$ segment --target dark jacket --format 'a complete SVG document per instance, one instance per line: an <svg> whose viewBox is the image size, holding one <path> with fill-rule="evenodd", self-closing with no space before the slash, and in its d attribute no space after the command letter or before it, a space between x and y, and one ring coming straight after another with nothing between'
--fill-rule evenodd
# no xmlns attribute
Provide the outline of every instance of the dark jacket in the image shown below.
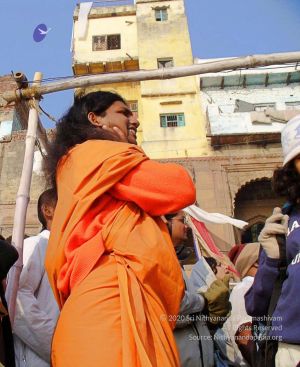
<svg viewBox="0 0 300 367"><path fill-rule="evenodd" d="M6 367L14 367L15 365L14 346L11 328L10 321L8 314L1 317L0 334L0 362ZM18 252L13 246L6 242L0 239L0 296L2 305L7 311L7 305L6 301L2 282L6 277L9 270L18 258Z"/></svg>
<svg viewBox="0 0 300 367"><path fill-rule="evenodd" d="M300 284L299 280L300 272L300 209L294 208L289 216L288 232L286 239L286 252L288 265L287 270L287 277L283 283L282 290L272 317L272 326L270 330L270 336L275 337L283 342L300 345L300 304L299 300ZM265 321L274 284L279 272L278 267L279 260L266 257L266 252L262 251L260 258L260 264L253 285L245 296L246 309L248 314L256 318L257 321Z"/></svg>

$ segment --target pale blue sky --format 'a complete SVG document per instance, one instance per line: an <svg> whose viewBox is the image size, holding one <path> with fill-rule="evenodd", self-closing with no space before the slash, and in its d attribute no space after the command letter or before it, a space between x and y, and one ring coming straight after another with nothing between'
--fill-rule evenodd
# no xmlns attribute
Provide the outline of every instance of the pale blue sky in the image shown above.
<svg viewBox="0 0 300 367"><path fill-rule="evenodd" d="M300 0L186 0L186 7L194 56L202 58L234 56L238 56L261 53L283 52L300 50ZM12 71L23 71L31 79L35 71L42 71L45 78L72 75L71 64L70 44L72 27L72 15L77 0L0 0L0 30L1 40L0 75L8 74ZM41 104L47 112L56 117L60 116L72 102L72 92L68 91L45 96ZM34 43L32 36L33 29L40 23L44 23L52 29L42 43ZM53 123L43 116L42 120L45 126L52 127Z"/></svg>

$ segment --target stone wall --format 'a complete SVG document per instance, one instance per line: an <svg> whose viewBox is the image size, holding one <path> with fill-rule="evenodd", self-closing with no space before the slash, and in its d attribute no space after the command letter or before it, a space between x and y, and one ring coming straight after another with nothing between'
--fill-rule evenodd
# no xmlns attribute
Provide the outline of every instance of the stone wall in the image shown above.
<svg viewBox="0 0 300 367"><path fill-rule="evenodd" d="M0 233L5 237L10 236L12 232L15 204L21 176L24 156L26 131L13 132L11 141L0 143L0 216ZM26 222L26 228L25 233L29 235L35 234L39 231L40 227L37 216L37 209L36 211L37 200L40 194L46 187L45 181L43 176L33 173L30 194L30 202L28 208Z"/></svg>
<svg viewBox="0 0 300 367"><path fill-rule="evenodd" d="M20 129L27 127L28 113L28 107L27 102L12 103L8 105L3 98L3 93L7 91L16 89L17 85L11 75L0 77L0 130L3 131L1 124L5 124L10 121L10 130L5 129L5 135L1 135L0 146L0 233L5 237L12 235L13 222L16 198L19 186L23 163L24 156L26 131ZM25 234L35 234L40 228L36 212L36 205L39 194L45 189L45 183L43 177L35 173L33 175L30 196L31 200L28 209Z"/></svg>
<svg viewBox="0 0 300 367"><path fill-rule="evenodd" d="M247 221L252 225L251 221L256 216L265 220L274 206L282 204L282 199L263 200L259 201L259 205L249 202L249 207L241 206L236 212L236 196L242 186L254 180L265 178L271 179L274 169L282 164L282 155L279 143L271 147L254 149L250 149L246 146L240 146L238 152L231 156L229 151L225 154L213 157L190 158L167 160L181 164L188 170L196 186L197 192L197 205L208 212L216 212L231 216ZM242 231L230 225L226 225L206 224L213 238L220 249L225 252L229 250L232 245L241 241L241 237Z"/></svg>

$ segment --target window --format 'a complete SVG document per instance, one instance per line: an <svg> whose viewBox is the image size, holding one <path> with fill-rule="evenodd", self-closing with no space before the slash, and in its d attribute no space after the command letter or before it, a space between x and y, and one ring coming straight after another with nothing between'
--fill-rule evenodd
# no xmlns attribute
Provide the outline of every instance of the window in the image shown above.
<svg viewBox="0 0 300 367"><path fill-rule="evenodd" d="M138 116L138 102L136 101L129 101L127 102L130 109L134 115Z"/></svg>
<svg viewBox="0 0 300 367"><path fill-rule="evenodd" d="M164 68L169 68L174 66L174 63L173 58L160 58L158 59L157 60L157 64L159 69Z"/></svg>
<svg viewBox="0 0 300 367"><path fill-rule="evenodd" d="M165 128L166 127L178 127L185 126L185 121L184 114L182 113L176 113L174 114L161 114L160 117L160 126Z"/></svg>
<svg viewBox="0 0 300 367"><path fill-rule="evenodd" d="M298 109L296 110L300 109L300 101L294 101L292 102L285 102L286 108L287 110L296 109Z"/></svg>
<svg viewBox="0 0 300 367"><path fill-rule="evenodd" d="M93 52L94 51L101 51L119 49L121 48L121 39L120 34L113 34L111 35L107 35L93 36L92 43Z"/></svg>
<svg viewBox="0 0 300 367"><path fill-rule="evenodd" d="M155 20L158 21L164 21L168 20L168 13L166 8L162 8L158 9L155 9Z"/></svg>
<svg viewBox="0 0 300 367"><path fill-rule="evenodd" d="M265 111L269 108L275 108L275 103L261 103L257 104L254 104L254 110L257 111Z"/></svg>

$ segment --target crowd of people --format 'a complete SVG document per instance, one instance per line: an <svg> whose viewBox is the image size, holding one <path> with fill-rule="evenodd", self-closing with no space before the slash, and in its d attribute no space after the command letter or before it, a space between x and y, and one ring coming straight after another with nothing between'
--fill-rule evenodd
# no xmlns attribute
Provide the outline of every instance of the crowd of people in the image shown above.
<svg viewBox="0 0 300 367"><path fill-rule="evenodd" d="M187 275L183 265L192 253L186 245L189 229L185 221L186 215L182 209L194 203L196 199L195 187L189 175L182 166L171 163L162 163L149 159L137 144L137 131L139 123L123 98L116 94L102 91L75 98L73 105L57 124L56 132L46 159L45 172L49 188L40 195L37 206L37 216L41 224L41 232L23 241L23 266L20 277L12 328L11 328L4 295L7 273L18 257L16 249L5 241L0 240L0 256L1 292L0 366L11 367L92 367L96 366L153 367L273 366L280 367L296 367L300 360L300 310L297 299L298 284L297 277L300 264L299 206L300 200L300 117L293 118L282 131L283 165L274 172L273 184L275 192L288 200L283 209L275 208L260 234L259 242L236 246L228 255L236 272L213 257L203 253Z"/></svg>

